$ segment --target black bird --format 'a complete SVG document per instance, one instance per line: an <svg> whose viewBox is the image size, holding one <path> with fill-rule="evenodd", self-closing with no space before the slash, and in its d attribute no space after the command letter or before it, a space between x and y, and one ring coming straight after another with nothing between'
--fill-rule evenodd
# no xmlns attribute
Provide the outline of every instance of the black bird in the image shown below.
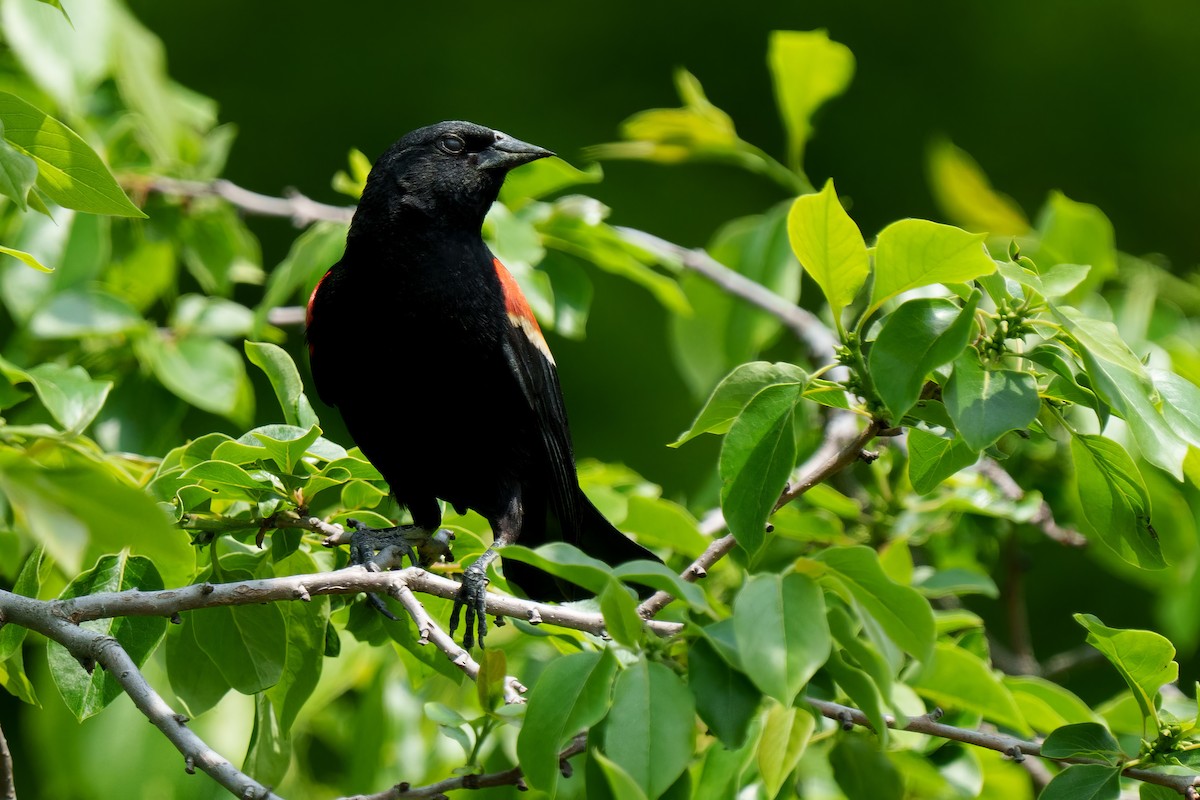
<svg viewBox="0 0 1200 800"><path fill-rule="evenodd" d="M442 521L439 498L459 510L474 509L491 523L494 545L466 570L450 626L453 633L461 607L466 606L464 645L472 646L476 618L481 645L485 631L486 566L503 546L519 540L532 547L559 538L612 565L655 556L620 533L600 513L579 488L565 409L554 360L527 302L513 277L488 249L481 236L482 223L509 170L553 153L488 128L464 121L449 121L414 130L395 143L373 166L349 230L344 256L320 281L309 300L307 330L313 378L321 399L340 410L351 436L388 483L397 501L409 510L414 525L380 531L358 526L351 554L360 564L387 544L435 534ZM505 576L535 600L575 599L581 591L521 562L506 563Z"/></svg>

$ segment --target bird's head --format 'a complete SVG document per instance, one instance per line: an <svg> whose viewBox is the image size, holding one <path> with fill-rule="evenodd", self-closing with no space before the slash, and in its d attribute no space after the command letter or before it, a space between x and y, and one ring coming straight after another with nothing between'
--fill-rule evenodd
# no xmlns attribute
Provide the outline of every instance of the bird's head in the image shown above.
<svg viewBox="0 0 1200 800"><path fill-rule="evenodd" d="M424 225L479 228L488 210L497 197L505 176L509 170L537 159L554 155L551 151L527 143L486 127L465 121L446 121L412 131L395 143L373 166L364 189L360 210L370 207L373 216L381 213L395 223L415 222Z"/></svg>

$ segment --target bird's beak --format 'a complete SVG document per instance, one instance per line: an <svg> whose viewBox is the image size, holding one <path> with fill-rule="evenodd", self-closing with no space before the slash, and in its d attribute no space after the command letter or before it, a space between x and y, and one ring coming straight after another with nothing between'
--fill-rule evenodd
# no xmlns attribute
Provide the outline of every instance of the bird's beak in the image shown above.
<svg viewBox="0 0 1200 800"><path fill-rule="evenodd" d="M498 169L506 171L538 159L556 155L551 151L514 138L497 131L495 143L478 154L478 166L483 169Z"/></svg>

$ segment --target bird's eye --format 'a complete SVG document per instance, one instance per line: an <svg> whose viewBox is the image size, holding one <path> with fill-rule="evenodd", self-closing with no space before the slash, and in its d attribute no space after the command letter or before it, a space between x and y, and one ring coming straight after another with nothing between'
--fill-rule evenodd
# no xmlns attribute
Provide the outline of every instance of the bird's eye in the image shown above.
<svg viewBox="0 0 1200 800"><path fill-rule="evenodd" d="M465 149L466 145L463 139L457 135L451 134L441 137L437 142L439 149L448 154L455 155L462 153Z"/></svg>

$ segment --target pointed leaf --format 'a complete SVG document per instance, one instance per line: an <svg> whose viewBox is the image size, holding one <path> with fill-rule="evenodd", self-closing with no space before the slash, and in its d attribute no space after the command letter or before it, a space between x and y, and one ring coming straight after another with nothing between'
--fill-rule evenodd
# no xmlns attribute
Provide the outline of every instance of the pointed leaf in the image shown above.
<svg viewBox="0 0 1200 800"><path fill-rule="evenodd" d="M1130 629L1116 629L1105 626L1097 617L1087 614L1075 614L1074 619L1088 631L1087 642L1098 649L1114 666L1128 685L1143 717L1158 726L1156 696L1163 685L1174 682L1178 677L1178 664L1174 661L1175 647L1164 637L1151 631Z"/></svg>
<svg viewBox="0 0 1200 800"><path fill-rule="evenodd" d="M1166 566L1160 542L1151 522L1150 498L1135 463L1117 442L1098 435L1076 434L1071 438L1071 455L1075 467L1077 488L1085 520L1098 538L1125 560L1144 569L1160 569Z"/></svg>
<svg viewBox="0 0 1200 800"><path fill-rule="evenodd" d="M946 409L954 423L958 435L966 445L977 452L986 448L1010 431L1027 428L1036 418L1041 406L1038 394L1036 380L1031 373L1006 369L985 369L975 349L969 349L954 363L954 370L943 394Z"/></svg>
<svg viewBox="0 0 1200 800"><path fill-rule="evenodd" d="M706 638L697 638L688 650L688 684L695 698L699 717L726 747L739 748L745 743L750 725L757 713L762 696L745 674L735 669L719 655L712 644Z"/></svg>
<svg viewBox="0 0 1200 800"><path fill-rule="evenodd" d="M535 788L553 795L559 778L559 754L568 741L579 732L596 724L609 713L613 683L618 663L610 651L600 652L577 653L552 660L538 679L529 696L525 717L517 742L517 751L526 779Z"/></svg>
<svg viewBox="0 0 1200 800"><path fill-rule="evenodd" d="M788 232L792 247L803 268L810 274L822 289L836 319L844 308L851 303L865 282L870 270L866 247L860 230L846 212L837 196L831 179L819 193L804 195L795 200L788 215Z"/></svg>
<svg viewBox="0 0 1200 800"><path fill-rule="evenodd" d="M830 40L825 30L810 31L773 31L769 39L768 62L772 76L777 104L788 134L788 162L796 170L801 166L805 146L813 132L811 120L817 109L830 99L843 93L851 82L855 68L855 58L847 46Z"/></svg>
<svg viewBox="0 0 1200 800"><path fill-rule="evenodd" d="M693 695L677 676L663 664L639 660L619 674L614 685L612 705L604 726L604 752L631 777L649 798L659 798L683 772L692 757L695 732Z"/></svg>
<svg viewBox="0 0 1200 800"><path fill-rule="evenodd" d="M753 557L764 543L766 521L785 486L796 461L796 445L793 424L795 408L800 396L800 386L796 384L783 384L768 387L757 393L734 422L725 438L720 454L720 473L722 481L721 504L730 529L744 550Z"/></svg>
<svg viewBox="0 0 1200 800"><path fill-rule="evenodd" d="M964 442L961 437L945 438L919 428L910 428L907 435L909 450L908 475L914 490L920 494L928 494L947 478L972 465L978 460L979 454Z"/></svg>
<svg viewBox="0 0 1200 800"><path fill-rule="evenodd" d="M70 128L11 93L0 91L0 119L4 126L4 139L38 163L37 187L60 206L90 213L145 218L144 214L128 199L98 155Z"/></svg>
<svg viewBox="0 0 1200 800"><path fill-rule="evenodd" d="M924 666L911 684L918 693L942 707L950 709L961 709L977 713L992 721L1010 728L1024 735L1029 732L1029 728L1010 692L988 666L977 656L955 645L939 643L935 648L933 658Z"/></svg>
<svg viewBox="0 0 1200 800"><path fill-rule="evenodd" d="M804 709L773 704L767 713L757 753L757 763L768 797L777 797L786 779L798 765L816 728L816 722L812 714Z"/></svg>
<svg viewBox="0 0 1200 800"><path fill-rule="evenodd" d="M81 721L99 712L124 691L116 676L97 666L88 673L67 649L55 641L47 645L47 656L53 679L65 703L75 716ZM116 592L136 589L151 591L164 589L164 584L153 562L147 558L122 554L102 557L93 568L75 578L59 595L62 600L102 592ZM149 658L165 634L167 622L164 617L130 616L87 621L80 623L82 627L115 638L139 668Z"/></svg>
<svg viewBox="0 0 1200 800"><path fill-rule="evenodd" d="M763 389L769 386L784 384L804 384L808 376L799 367L783 362L772 363L759 361L740 365L727 375L715 389L689 429L669 446L676 447L704 433L725 434L749 402Z"/></svg>
<svg viewBox="0 0 1200 800"><path fill-rule="evenodd" d="M886 317L882 328L871 346L868 363L872 381L894 420L897 424L918 400L928 375L935 369L956 359L966 346L974 325L974 312L982 293L975 291L963 308L944 298L921 298L907 301Z"/></svg>
<svg viewBox="0 0 1200 800"><path fill-rule="evenodd" d="M738 649L746 656L743 667L754 684L765 693L789 707L814 673L827 661L831 646L831 638L824 610L824 596L817 584L806 575L790 573L785 576L762 574L749 577L734 601L734 630Z"/></svg>
<svg viewBox="0 0 1200 800"><path fill-rule="evenodd" d="M978 277L996 272L996 265L983 246L984 234L972 234L955 227L918 219L904 219L887 226L879 235L875 253L875 280L871 295L870 312L879 307L884 301L904 291L937 283L964 283Z"/></svg>
<svg viewBox="0 0 1200 800"><path fill-rule="evenodd" d="M276 345L266 343L246 341L244 346L248 359L267 375L278 399L287 424L307 429L318 423L317 417L303 390L303 385L298 371L290 356L286 351Z"/></svg>
<svg viewBox="0 0 1200 800"><path fill-rule="evenodd" d="M919 661L928 660L935 637L933 613L928 601L913 588L893 582L883 571L875 551L865 546L828 548L817 557L849 592L852 597L875 619L894 642Z"/></svg>

